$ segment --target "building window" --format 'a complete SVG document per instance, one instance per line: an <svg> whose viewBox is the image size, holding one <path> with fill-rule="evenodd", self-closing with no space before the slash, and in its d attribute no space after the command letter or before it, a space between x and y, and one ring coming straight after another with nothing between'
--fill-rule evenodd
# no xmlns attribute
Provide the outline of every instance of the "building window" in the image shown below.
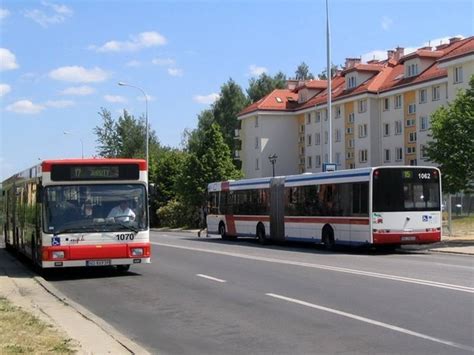
<svg viewBox="0 0 474 355"><path fill-rule="evenodd" d="M427 150L425 145L420 145L420 157L423 159L427 159L428 157Z"/></svg>
<svg viewBox="0 0 474 355"><path fill-rule="evenodd" d="M305 128L304 125L300 125L300 133L304 133L305 132Z"/></svg>
<svg viewBox="0 0 474 355"><path fill-rule="evenodd" d="M416 125L416 120L414 119L407 119L405 123L406 123L406 127L412 127Z"/></svg>
<svg viewBox="0 0 474 355"><path fill-rule="evenodd" d="M396 95L395 98L395 103L394 105L395 109L400 109L402 106L402 95Z"/></svg>
<svg viewBox="0 0 474 355"><path fill-rule="evenodd" d="M363 100L359 100L358 103L358 112L361 113L362 113L367 111L367 100L365 99Z"/></svg>
<svg viewBox="0 0 474 355"><path fill-rule="evenodd" d="M407 140L411 143L417 142L416 141L417 139L416 134L417 136L416 132L410 132L409 135L409 140Z"/></svg>
<svg viewBox="0 0 474 355"><path fill-rule="evenodd" d="M347 129L346 127L346 134L353 134L353 128L352 127L348 127Z"/></svg>
<svg viewBox="0 0 474 355"><path fill-rule="evenodd" d="M348 118L348 123L354 123L355 118L355 114L353 113L349 113Z"/></svg>
<svg viewBox="0 0 474 355"><path fill-rule="evenodd" d="M351 76L348 78L347 87L349 89L356 87L356 78L355 76Z"/></svg>
<svg viewBox="0 0 474 355"><path fill-rule="evenodd" d="M440 99L440 86L434 86L432 89L432 101L435 101Z"/></svg>
<svg viewBox="0 0 474 355"><path fill-rule="evenodd" d="M324 144L328 144L328 131L325 131L324 134Z"/></svg>
<svg viewBox="0 0 474 355"><path fill-rule="evenodd" d="M255 137L255 148L258 149L259 147L259 138L257 137Z"/></svg>
<svg viewBox="0 0 474 355"><path fill-rule="evenodd" d="M420 119L420 131L428 130L429 128L429 121L427 116L421 116Z"/></svg>
<svg viewBox="0 0 474 355"><path fill-rule="evenodd" d="M258 115L257 117L256 115L255 120L255 127L258 127L259 125Z"/></svg>
<svg viewBox="0 0 474 355"><path fill-rule="evenodd" d="M423 89L419 90L419 102L420 104L428 102L427 101L427 91L426 89Z"/></svg>
<svg viewBox="0 0 474 355"><path fill-rule="evenodd" d="M340 129L336 129L335 132L335 142L340 142L341 140L341 131Z"/></svg>
<svg viewBox="0 0 474 355"><path fill-rule="evenodd" d="M318 111L316 114L316 121L314 122L319 123L321 120L321 111Z"/></svg>
<svg viewBox="0 0 474 355"><path fill-rule="evenodd" d="M364 163L367 162L368 155L368 151L366 150L360 150L359 153L359 161L360 163Z"/></svg>
<svg viewBox="0 0 474 355"><path fill-rule="evenodd" d="M355 169L355 163L349 163L349 169Z"/></svg>
<svg viewBox="0 0 474 355"><path fill-rule="evenodd" d="M335 110L336 112L336 117L334 118L340 118L341 116L341 107L338 105Z"/></svg>
<svg viewBox="0 0 474 355"><path fill-rule="evenodd" d="M385 123L384 126L384 136L390 136L390 125L389 123Z"/></svg>
<svg viewBox="0 0 474 355"><path fill-rule="evenodd" d="M415 114L416 112L416 104L412 103L413 104L409 104L408 107L408 114Z"/></svg>
<svg viewBox="0 0 474 355"><path fill-rule="evenodd" d="M462 66L459 66L454 68L454 84L462 83L463 81L463 73Z"/></svg>
<svg viewBox="0 0 474 355"><path fill-rule="evenodd" d="M395 121L395 135L398 135L402 134L402 121Z"/></svg>
<svg viewBox="0 0 474 355"><path fill-rule="evenodd" d="M321 157L320 155L316 155L315 158L315 167L318 168L321 166Z"/></svg>
<svg viewBox="0 0 474 355"><path fill-rule="evenodd" d="M308 135L307 136L307 146L311 146L312 144L312 135L310 134Z"/></svg>
<svg viewBox="0 0 474 355"><path fill-rule="evenodd" d="M309 156L307 158L307 168L310 169L312 168L312 158L313 157Z"/></svg>
<svg viewBox="0 0 474 355"><path fill-rule="evenodd" d="M318 132L319 133L315 133L315 145L320 145L320 133Z"/></svg>
<svg viewBox="0 0 474 355"><path fill-rule="evenodd" d="M410 77L414 76L418 74L418 65L414 63L409 65L408 64L407 76Z"/></svg>
<svg viewBox="0 0 474 355"><path fill-rule="evenodd" d="M354 139L350 139L346 142L348 142L348 147L350 148L354 148Z"/></svg>
<svg viewBox="0 0 474 355"><path fill-rule="evenodd" d="M363 138L367 136L368 129L368 125L367 124L363 124L358 126L359 138Z"/></svg>
<svg viewBox="0 0 474 355"><path fill-rule="evenodd" d="M395 150L396 154L395 160L398 161L402 161L403 157L403 148L399 147L398 146Z"/></svg>
<svg viewBox="0 0 474 355"><path fill-rule="evenodd" d="M308 113L306 115L306 124L311 124L311 115L312 114Z"/></svg>
<svg viewBox="0 0 474 355"><path fill-rule="evenodd" d="M391 158L390 157L390 149L384 149L384 162L390 162Z"/></svg>
<svg viewBox="0 0 474 355"><path fill-rule="evenodd" d="M384 111L388 111L390 108L390 104L389 106L390 101L389 98L384 98L383 103L383 109Z"/></svg>
<svg viewBox="0 0 474 355"><path fill-rule="evenodd" d="M350 151L346 153L346 159L353 159L354 156L352 151Z"/></svg>
<svg viewBox="0 0 474 355"><path fill-rule="evenodd" d="M327 121L328 119L328 111L326 108L323 112L324 121Z"/></svg>
<svg viewBox="0 0 474 355"><path fill-rule="evenodd" d="M409 161L409 165L414 166L418 165L417 164L417 159L410 159Z"/></svg>
<svg viewBox="0 0 474 355"><path fill-rule="evenodd" d="M256 163L255 166L255 170L259 170L259 160L257 157L255 163Z"/></svg>
<svg viewBox="0 0 474 355"><path fill-rule="evenodd" d="M411 154L415 154L416 152L416 147L414 146L410 147L406 147L406 153L407 155Z"/></svg>

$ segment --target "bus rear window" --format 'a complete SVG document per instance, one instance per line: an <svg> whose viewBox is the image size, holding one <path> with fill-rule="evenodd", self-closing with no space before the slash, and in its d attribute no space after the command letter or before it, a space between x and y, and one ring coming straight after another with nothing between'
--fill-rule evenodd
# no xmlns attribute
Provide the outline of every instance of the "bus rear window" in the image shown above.
<svg viewBox="0 0 474 355"><path fill-rule="evenodd" d="M440 211L440 182L437 170L431 169L408 169L404 168L396 169L391 168L389 169L379 169L374 172L373 181L373 212L424 211Z"/></svg>

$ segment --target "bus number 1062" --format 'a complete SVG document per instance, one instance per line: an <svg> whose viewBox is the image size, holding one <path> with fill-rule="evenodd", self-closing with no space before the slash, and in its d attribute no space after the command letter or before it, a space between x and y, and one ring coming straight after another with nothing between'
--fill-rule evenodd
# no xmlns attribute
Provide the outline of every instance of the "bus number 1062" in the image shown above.
<svg viewBox="0 0 474 355"><path fill-rule="evenodd" d="M420 180L423 179L431 179L431 174L429 173L420 173L419 172L418 177Z"/></svg>

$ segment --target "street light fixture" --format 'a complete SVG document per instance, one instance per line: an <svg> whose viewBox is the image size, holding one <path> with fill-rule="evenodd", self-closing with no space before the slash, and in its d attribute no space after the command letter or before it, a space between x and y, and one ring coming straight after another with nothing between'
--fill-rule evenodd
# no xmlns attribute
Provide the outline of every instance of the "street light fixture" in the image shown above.
<svg viewBox="0 0 474 355"><path fill-rule="evenodd" d="M273 178L275 175L275 164L278 157L275 153L271 155L268 158L272 165Z"/></svg>
<svg viewBox="0 0 474 355"><path fill-rule="evenodd" d="M149 164L149 134L148 113L148 97L146 93L142 88L123 82L118 82L119 87L120 86L126 86L131 87L137 89L142 92L143 95L145 99L146 108L145 115L146 133L145 152L147 167Z"/></svg>
<svg viewBox="0 0 474 355"><path fill-rule="evenodd" d="M81 154L83 160L84 158L84 148L83 141L81 137L79 137L79 139L81 143ZM69 131L63 131L64 136L69 134L74 135L74 133Z"/></svg>

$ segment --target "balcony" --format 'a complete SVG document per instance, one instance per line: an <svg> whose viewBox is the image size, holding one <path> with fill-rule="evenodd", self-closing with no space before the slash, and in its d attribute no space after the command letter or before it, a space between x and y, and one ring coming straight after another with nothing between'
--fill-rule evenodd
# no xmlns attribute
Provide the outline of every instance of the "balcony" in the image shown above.
<svg viewBox="0 0 474 355"><path fill-rule="evenodd" d="M234 138L236 139L240 139L240 129L235 129Z"/></svg>

